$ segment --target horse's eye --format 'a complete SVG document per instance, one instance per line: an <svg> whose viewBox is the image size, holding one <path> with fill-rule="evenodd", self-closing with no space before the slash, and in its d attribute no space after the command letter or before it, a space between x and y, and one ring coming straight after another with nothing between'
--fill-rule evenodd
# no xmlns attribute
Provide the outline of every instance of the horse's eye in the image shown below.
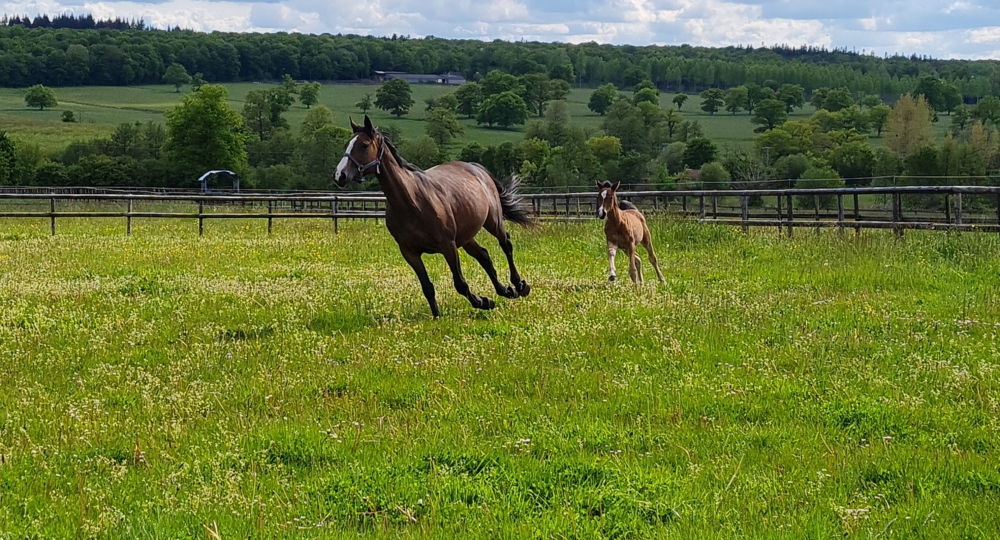
<svg viewBox="0 0 1000 540"><path fill-rule="evenodd" d="M367 149L370 145L370 143L368 142L359 142L359 146L363 149Z"/></svg>

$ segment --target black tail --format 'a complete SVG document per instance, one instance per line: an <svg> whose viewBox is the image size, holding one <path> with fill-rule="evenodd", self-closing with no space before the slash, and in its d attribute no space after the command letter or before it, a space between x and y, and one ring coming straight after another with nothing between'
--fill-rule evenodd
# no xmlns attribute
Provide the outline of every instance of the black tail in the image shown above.
<svg viewBox="0 0 1000 540"><path fill-rule="evenodd" d="M518 191L520 184L520 178L513 174L501 181L491 175L499 193L503 216L505 219L526 227L530 227L536 225L530 212L523 206L521 197Z"/></svg>

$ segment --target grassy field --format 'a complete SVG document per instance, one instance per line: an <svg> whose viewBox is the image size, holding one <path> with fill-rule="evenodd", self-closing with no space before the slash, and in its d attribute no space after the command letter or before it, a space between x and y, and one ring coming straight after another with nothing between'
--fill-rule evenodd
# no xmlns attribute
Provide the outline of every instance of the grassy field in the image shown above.
<svg viewBox="0 0 1000 540"><path fill-rule="evenodd" d="M599 223L554 224L513 232L519 267L534 288L529 298L500 302L493 312L475 312L453 290L442 258L427 257L444 318L432 321L415 279L384 228L372 223L350 223L333 236L330 222L278 222L269 237L262 222L210 222L201 238L194 222L136 221L133 237L125 238L123 222L68 220L49 238L46 221L4 221L0 241L0 538L155 538L178 537L265 538L843 538L990 538L1000 529L998 328L1000 311L998 240L993 234L908 233L904 241L868 231L859 237L804 233L790 240L764 230L746 236L731 228L652 219L652 229L667 283L635 290L626 281L609 285ZM462 260L473 291L493 296L483 272L467 256Z"/></svg>
<svg viewBox="0 0 1000 540"><path fill-rule="evenodd" d="M55 89L60 105L52 110L40 111L26 108L23 101L23 89L0 89L0 130L6 130L14 139L36 142L49 152L59 151L71 142L109 135L119 123L150 120L162 122L165 110L179 103L181 97L172 86L138 86L134 87L73 87ZM750 145L755 135L749 117L745 112L735 115L723 112L711 115L699 110L699 97L692 95L681 111L685 118L699 121L708 137L721 147L744 147ZM410 114L398 119L378 109L370 112L377 125L397 125L407 139L424 135L424 99L453 91L454 87L434 85L412 85L415 103ZM353 115L358 121L362 113L353 106L366 93L374 94L377 87L370 85L325 85L320 94L320 102L335 112L335 120L339 125L348 126L348 117ZM474 141L487 145L507 141L521 141L524 133L523 126L508 130L492 129L476 125L475 120L462 119L467 132L454 143L458 146ZM573 124L598 132L602 119L587 108L591 89L574 89L567 100ZM251 90L269 87L265 84L239 83L228 85L232 107L242 109L244 96ZM305 107L296 103L285 116L296 131L307 113ZM81 121L74 124L63 123L60 118L63 110L72 110ZM791 115L790 119L804 119L815 111L809 105ZM943 135L950 120L943 118L934 128ZM662 94L661 105L671 107L674 94ZM880 139L871 138L872 145L880 145Z"/></svg>

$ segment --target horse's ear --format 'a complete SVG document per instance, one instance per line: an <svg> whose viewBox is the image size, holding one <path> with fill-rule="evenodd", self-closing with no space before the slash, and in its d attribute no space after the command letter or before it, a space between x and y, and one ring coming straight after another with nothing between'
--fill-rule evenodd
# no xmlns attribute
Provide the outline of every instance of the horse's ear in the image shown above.
<svg viewBox="0 0 1000 540"><path fill-rule="evenodd" d="M617 181L619 182L616 182L612 189L612 191L617 192L620 186L621 182L622 181Z"/></svg>
<svg viewBox="0 0 1000 540"><path fill-rule="evenodd" d="M362 128L354 122L353 123L353 119L349 117L351 127L353 132L355 133L359 132Z"/></svg>
<svg viewBox="0 0 1000 540"><path fill-rule="evenodd" d="M596 181L596 187L599 192L602 188L602 185L600 181Z"/></svg>
<svg viewBox="0 0 1000 540"><path fill-rule="evenodd" d="M376 131L371 121L370 117L366 114L365 116L364 123L364 129L365 129L367 133L372 134Z"/></svg>

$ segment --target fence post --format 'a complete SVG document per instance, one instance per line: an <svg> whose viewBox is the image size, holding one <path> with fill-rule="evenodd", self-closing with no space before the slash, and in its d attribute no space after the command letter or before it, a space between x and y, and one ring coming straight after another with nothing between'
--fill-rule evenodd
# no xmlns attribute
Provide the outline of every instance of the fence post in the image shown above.
<svg viewBox="0 0 1000 540"><path fill-rule="evenodd" d="M962 193L960 192L955 194L955 205L956 203L955 213L956 223L961 225L963 217L962 215L963 211L962 206Z"/></svg>
<svg viewBox="0 0 1000 540"><path fill-rule="evenodd" d="M945 194L945 201L944 206L945 212L946 222L950 224L951 222L951 199L950 194Z"/></svg>
<svg viewBox="0 0 1000 540"><path fill-rule="evenodd" d="M705 207L704 195L703 194L699 196L699 218L703 220L705 217L706 212Z"/></svg>
<svg viewBox="0 0 1000 540"><path fill-rule="evenodd" d="M273 219L272 215L273 205L273 201L269 199L267 202L267 233L270 235L272 232L272 225Z"/></svg>
<svg viewBox="0 0 1000 540"><path fill-rule="evenodd" d="M998 226L1000 226L1000 193L998 193L997 196L996 200L997 208L997 218Z"/></svg>
<svg viewBox="0 0 1000 540"><path fill-rule="evenodd" d="M687 196L685 195L686 196L682 196L682 212L686 217L687 213Z"/></svg>
<svg viewBox="0 0 1000 540"><path fill-rule="evenodd" d="M901 226L902 212L901 204L902 206L901 194L897 192L892 194L892 206L893 210L892 214L893 218L893 229L896 237L900 239L903 235L903 230Z"/></svg>
<svg viewBox="0 0 1000 540"><path fill-rule="evenodd" d="M718 218L717 212L718 208L717 209L718 201L718 196L715 194L713 194L712 199L712 204L713 220L717 220Z"/></svg>
<svg viewBox="0 0 1000 540"><path fill-rule="evenodd" d="M856 193L853 194L854 218L856 222L861 220L860 216L859 201L859 195ZM860 224L855 226L856 235L860 235L861 229Z"/></svg>
<svg viewBox="0 0 1000 540"><path fill-rule="evenodd" d="M569 194L566 197L566 210L565 215L567 219L568 221L570 217L570 202L571 198Z"/></svg>
<svg viewBox="0 0 1000 540"><path fill-rule="evenodd" d="M332 205L332 210L335 234L339 234L339 220L338 216L339 210L339 197L334 195L334 199Z"/></svg>
<svg viewBox="0 0 1000 540"><path fill-rule="evenodd" d="M844 207L843 194L837 194L838 204L838 232L842 237L844 233L844 226L845 212Z"/></svg>
<svg viewBox="0 0 1000 540"><path fill-rule="evenodd" d="M776 198L777 215L778 225L778 232L780 237L782 230L783 211L782 213L782 199L781 195L777 195Z"/></svg>
<svg viewBox="0 0 1000 540"><path fill-rule="evenodd" d="M792 195L788 194L790 195L786 195L787 209L787 217L786 230L789 237L793 237L793 228L792 223L794 218L793 211L793 202Z"/></svg>
<svg viewBox="0 0 1000 540"><path fill-rule="evenodd" d="M749 197L746 195L741 195L741 212L742 228L744 233L748 233L749 229L748 219L748 215Z"/></svg>
<svg viewBox="0 0 1000 540"><path fill-rule="evenodd" d="M50 198L50 208L51 230L51 235L55 236L56 232L56 227L55 204L55 198Z"/></svg>
<svg viewBox="0 0 1000 540"><path fill-rule="evenodd" d="M199 232L199 236L203 235L203 208L204 202L201 200L199 200L198 212Z"/></svg>
<svg viewBox="0 0 1000 540"><path fill-rule="evenodd" d="M128 199L127 204L126 224L127 228L127 236L131 236L132 228L132 221L133 203L133 199Z"/></svg>

